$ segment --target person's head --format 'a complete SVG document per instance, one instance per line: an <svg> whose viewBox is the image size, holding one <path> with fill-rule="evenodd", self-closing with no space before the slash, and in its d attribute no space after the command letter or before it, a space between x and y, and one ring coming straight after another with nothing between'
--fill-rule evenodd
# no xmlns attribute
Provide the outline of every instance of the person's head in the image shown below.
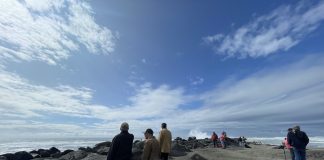
<svg viewBox="0 0 324 160"><path fill-rule="evenodd" d="M129 130L129 126L128 123L124 122L123 122L120 127L120 130L123 131L128 131Z"/></svg>
<svg viewBox="0 0 324 160"><path fill-rule="evenodd" d="M148 128L144 133L145 139L147 139L153 137L153 133L154 133L152 129L150 128Z"/></svg>
<svg viewBox="0 0 324 160"><path fill-rule="evenodd" d="M167 124L166 123L162 123L161 126L161 128L164 128L162 129L167 128Z"/></svg>
<svg viewBox="0 0 324 160"><path fill-rule="evenodd" d="M216 134L214 131L213 134Z"/></svg>
<svg viewBox="0 0 324 160"><path fill-rule="evenodd" d="M300 126L297 125L293 127L294 132L299 131L300 131Z"/></svg>
<svg viewBox="0 0 324 160"><path fill-rule="evenodd" d="M289 129L286 131L291 132L294 130L292 128L287 128Z"/></svg>

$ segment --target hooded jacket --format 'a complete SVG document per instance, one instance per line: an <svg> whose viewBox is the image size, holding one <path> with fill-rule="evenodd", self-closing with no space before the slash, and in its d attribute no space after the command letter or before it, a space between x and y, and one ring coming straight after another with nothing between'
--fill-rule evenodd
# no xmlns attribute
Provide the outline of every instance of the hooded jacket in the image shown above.
<svg viewBox="0 0 324 160"><path fill-rule="evenodd" d="M291 133L287 135L288 143L292 146L297 149L306 149L307 144L309 143L309 139L305 132L297 130L296 129L295 133Z"/></svg>

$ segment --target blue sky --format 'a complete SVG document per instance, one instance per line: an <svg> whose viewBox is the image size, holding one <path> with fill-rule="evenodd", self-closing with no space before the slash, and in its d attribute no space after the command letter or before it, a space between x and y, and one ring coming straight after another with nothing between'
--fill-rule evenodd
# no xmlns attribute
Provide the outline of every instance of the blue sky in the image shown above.
<svg viewBox="0 0 324 160"><path fill-rule="evenodd" d="M324 1L203 1L165 1L157 2L142 0L135 3L126 1L77 1L73 0L43 1L29 0L21 1L9 0L0 2L0 88L0 121L1 137L7 138L50 137L111 137L119 132L119 125L125 121L130 122L130 131L140 138L145 128L152 128L157 132L162 121L167 123L175 136L209 135L212 131L220 132L224 130L233 136L284 136L286 128L298 124L311 136L323 136L324 112L324 69L323 40Z"/></svg>

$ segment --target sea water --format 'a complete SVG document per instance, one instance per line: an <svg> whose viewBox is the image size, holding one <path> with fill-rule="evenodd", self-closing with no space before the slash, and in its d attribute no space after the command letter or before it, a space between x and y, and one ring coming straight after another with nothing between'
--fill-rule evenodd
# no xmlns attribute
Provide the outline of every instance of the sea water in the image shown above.
<svg viewBox="0 0 324 160"><path fill-rule="evenodd" d="M44 149L48 149L52 147L55 147L62 151L69 149L76 150L80 147L85 147L89 146L90 147L94 147L95 144L106 141L111 141L111 138L52 138L50 139L26 139L6 140L0 140L0 155L6 153L14 153L20 151L26 151L28 152L33 150Z"/></svg>
<svg viewBox="0 0 324 160"><path fill-rule="evenodd" d="M280 145L281 145L285 137L250 137L246 139L248 140L246 141L251 142L261 142L263 144ZM310 141L307 147L310 148L324 148L324 137L322 137L316 136L318 137L309 137Z"/></svg>

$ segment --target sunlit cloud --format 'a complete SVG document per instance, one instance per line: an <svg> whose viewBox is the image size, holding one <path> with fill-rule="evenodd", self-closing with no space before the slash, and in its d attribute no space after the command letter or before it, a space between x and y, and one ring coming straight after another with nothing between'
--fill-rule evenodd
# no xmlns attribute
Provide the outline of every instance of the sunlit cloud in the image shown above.
<svg viewBox="0 0 324 160"><path fill-rule="evenodd" d="M286 51L298 44L311 33L321 26L324 19L324 0L314 5L308 5L303 1L295 5L288 5L279 7L268 14L256 17L249 23L239 28L234 33L225 34L223 33L204 37L203 41L208 44L211 44L217 54L221 54L230 57L238 57L242 58L247 57L263 57L281 51Z"/></svg>
<svg viewBox="0 0 324 160"><path fill-rule="evenodd" d="M107 54L114 51L115 43L117 36L111 30L96 23L94 18L91 6L86 2L71 0L47 1L49 0L39 1L31 0L21 1L12 0L8 1L0 1L0 10L2 14L0 16L0 57L1 61L33 61L33 60L45 62L54 66L59 61L67 58L84 46L90 53Z"/></svg>

